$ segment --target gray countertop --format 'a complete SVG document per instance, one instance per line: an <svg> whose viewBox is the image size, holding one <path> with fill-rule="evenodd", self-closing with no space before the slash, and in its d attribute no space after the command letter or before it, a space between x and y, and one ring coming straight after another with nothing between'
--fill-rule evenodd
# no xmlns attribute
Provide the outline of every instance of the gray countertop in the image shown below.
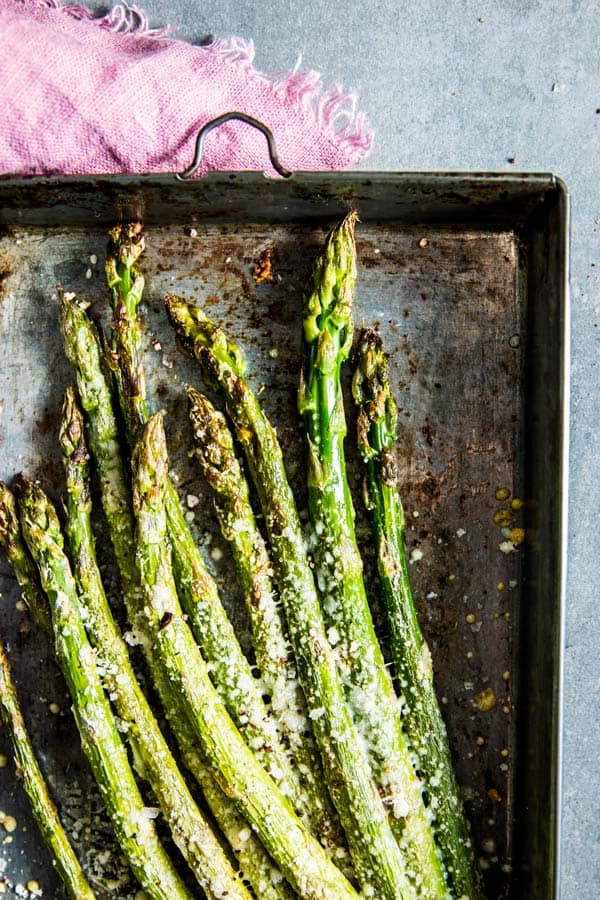
<svg viewBox="0 0 600 900"><path fill-rule="evenodd" d="M600 561L595 530L600 493L596 464L600 439L600 402L596 394L599 301L600 155L597 148L600 131L600 17L594 0L418 0L410 5L378 0L365 4L341 0L330 5L311 0L300 3L270 0L255 5L244 0L145 0L152 25L173 24L174 36L198 42L210 36L237 35L255 41L257 69L280 72L294 67L301 52L301 68L321 71L325 84L336 82L356 90L375 135L372 152L360 168L378 170L466 170L551 172L563 177L571 196L572 227L571 246L571 407L568 593L566 615L564 710L564 751L561 900L595 900L600 894L600 820L598 816L598 789L600 785L600 717L594 714L600 697L600 618L596 588L600 580Z"/></svg>

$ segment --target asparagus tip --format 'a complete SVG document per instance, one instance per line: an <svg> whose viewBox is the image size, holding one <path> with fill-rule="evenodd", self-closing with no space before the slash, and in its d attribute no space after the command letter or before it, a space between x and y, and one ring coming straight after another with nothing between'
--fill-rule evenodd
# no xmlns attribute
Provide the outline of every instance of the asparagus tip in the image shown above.
<svg viewBox="0 0 600 900"><path fill-rule="evenodd" d="M189 410L189 416L193 431L196 454L200 462L205 475L213 486L218 479L218 473L232 470L236 468L233 438L222 413L217 410L207 397L192 388L188 388Z"/></svg>
<svg viewBox="0 0 600 900"><path fill-rule="evenodd" d="M315 261L310 279L305 292L304 334L306 342L310 344L336 332L340 337L341 345L336 355L340 360L345 358L350 349L353 329L352 314L353 295L356 278L356 253L354 237L355 224L358 219L357 211L351 210L343 220L330 231L323 250Z"/></svg>
<svg viewBox="0 0 600 900"><path fill-rule="evenodd" d="M352 394L358 407L357 424L357 434L359 449L364 459L368 459L391 448L396 438L397 428L397 407L390 388L388 355L385 353L382 339L378 332L371 328L365 328L360 333L354 356L355 369L352 380Z"/></svg>
<svg viewBox="0 0 600 900"><path fill-rule="evenodd" d="M59 433L59 444L65 457L74 461L87 461L88 453L85 441L84 422L83 415L79 407L74 387L70 386L66 389L63 403Z"/></svg>
<svg viewBox="0 0 600 900"><path fill-rule="evenodd" d="M378 332L373 329L362 329L357 342L354 357L355 370L352 382L352 390L354 398L358 404L374 404L371 414L371 418L377 418L383 415L383 405L390 393L388 357L383 348L383 342Z"/></svg>
<svg viewBox="0 0 600 900"><path fill-rule="evenodd" d="M186 390L188 398L188 404L190 416L195 420L204 420L215 411L215 407L205 395L192 386L187 385Z"/></svg>
<svg viewBox="0 0 600 900"><path fill-rule="evenodd" d="M163 415L160 411L150 416L142 431L134 450L132 458L132 468L134 473L133 484L133 501L134 507L138 513L146 501L152 503L162 498L165 489L168 476L168 458L165 432L164 427Z"/></svg>
<svg viewBox="0 0 600 900"><path fill-rule="evenodd" d="M15 478L15 490L20 520L27 543L29 544L28 532L38 529L49 535L59 546L63 546L62 534L59 520L53 504L40 486L28 478L21 472Z"/></svg>
<svg viewBox="0 0 600 900"><path fill-rule="evenodd" d="M185 354L194 356L201 361L206 378L219 382L217 374L222 362L237 376L243 376L245 369L245 362L242 352L236 344L228 338L222 328L208 317L201 308L172 293L166 293L164 300L169 320L176 333L178 343Z"/></svg>
<svg viewBox="0 0 600 900"><path fill-rule="evenodd" d="M59 306L59 319L62 332L67 335L74 335L78 327L86 317L86 312L91 306L91 302L83 298L78 296L73 292L68 292L60 288L57 291Z"/></svg>
<svg viewBox="0 0 600 900"><path fill-rule="evenodd" d="M188 328L186 327L189 323L191 319L189 311L189 306L183 298L171 293L167 293L164 297L164 301L169 322L176 332L177 341L183 352L189 355L193 353L194 343Z"/></svg>
<svg viewBox="0 0 600 900"><path fill-rule="evenodd" d="M6 547L11 536L17 527L17 519L15 498L9 488L4 482L0 482L0 543Z"/></svg>
<svg viewBox="0 0 600 900"><path fill-rule="evenodd" d="M110 261L124 266L129 269L133 267L145 250L145 241L142 222L137 221L126 224L119 224L108 230L107 269Z"/></svg>

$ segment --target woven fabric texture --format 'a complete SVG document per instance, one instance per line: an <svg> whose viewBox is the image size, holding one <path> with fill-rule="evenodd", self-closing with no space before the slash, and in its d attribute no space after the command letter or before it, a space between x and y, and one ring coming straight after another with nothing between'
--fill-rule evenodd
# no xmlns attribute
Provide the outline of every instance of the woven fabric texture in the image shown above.
<svg viewBox="0 0 600 900"><path fill-rule="evenodd" d="M356 97L335 85L325 89L317 72L291 72L271 77L255 70L253 43L240 38L217 40L207 46L194 46L174 38L163 30L149 29L145 15L138 8L119 4L103 17L94 18L83 6L61 6L59 0L0 0L0 97L3 113L0 134L0 174L164 173L184 170L192 160L196 134L202 125L224 112L241 111L262 121L273 131L282 165L291 170L341 169L358 163L371 147L372 135L357 107ZM264 137L245 123L229 122L208 135L200 171L257 169L273 174Z"/></svg>

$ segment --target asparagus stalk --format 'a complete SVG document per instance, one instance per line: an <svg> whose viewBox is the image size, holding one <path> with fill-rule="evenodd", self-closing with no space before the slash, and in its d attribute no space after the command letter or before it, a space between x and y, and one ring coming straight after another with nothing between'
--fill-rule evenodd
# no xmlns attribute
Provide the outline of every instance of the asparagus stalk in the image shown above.
<svg viewBox="0 0 600 900"><path fill-rule="evenodd" d="M311 530L311 547L326 624L334 635L343 684L358 728L368 747L374 779L389 805L391 826L405 853L418 892L427 898L440 898L447 893L446 879L422 797L422 786L414 770L402 726L402 711L376 636L363 579L361 556L356 541L353 504L347 478L343 444L346 428L340 371L351 350L353 328L352 307L356 273L354 233L356 214L351 212L330 234L322 254L317 258L304 298L304 362L298 398L299 409L304 419L308 448L308 502Z"/></svg>
<svg viewBox="0 0 600 900"><path fill-rule="evenodd" d="M364 329L358 340L352 390L358 409L357 428L359 449L366 466L366 502L371 513L383 599L389 629L391 658L404 696L403 721L412 751L416 756L435 819L434 826L455 896L477 897L479 892L468 830L454 774L446 730L435 692L430 652L419 625L410 582L404 543L405 519L398 488L398 472L393 450L397 435L397 408L390 390L388 364L380 336L375 331Z"/></svg>
<svg viewBox="0 0 600 900"><path fill-rule="evenodd" d="M68 388L63 406L60 439L66 475L68 517L65 530L76 581L81 599L82 618L104 675L104 682L120 719L126 726L126 736L141 769L140 773L149 783L175 842L200 884L210 897L227 897L250 900L250 895L240 880L206 818L199 810L189 791L134 674L125 642L116 626L106 597L97 565L91 523L92 504L90 491L89 456L85 442L83 416L77 405L73 389Z"/></svg>
<svg viewBox="0 0 600 900"><path fill-rule="evenodd" d="M232 436L224 416L216 410L207 397L190 387L188 393L190 418L194 437L195 453L204 475L214 491L215 506L222 533L230 543L236 568L248 609L257 664L271 701L271 707L301 776L310 803L312 830L332 853L339 865L347 855L338 819L327 793L323 792L323 773L319 755L313 736L282 609L273 582L273 572L265 542L257 526L250 500L248 484L235 453Z"/></svg>
<svg viewBox="0 0 600 900"><path fill-rule="evenodd" d="M207 666L200 653L180 608L171 568L167 542L167 523L164 498L169 469L161 413L150 418L134 451L133 464L133 493L137 524L137 556L141 577L142 596L136 624L153 648L153 657L186 699L190 720L207 759L223 789L235 802L300 896L314 900L338 900L356 898L356 893L345 877L333 864L321 846L295 815L289 802L261 766L232 721L210 680Z"/></svg>
<svg viewBox="0 0 600 900"><path fill-rule="evenodd" d="M60 324L65 353L75 372L79 401L84 412L88 429L88 439L100 483L102 503L107 520L125 599L136 597L139 580L133 541L134 527L129 482L121 451L118 427L112 403L112 396L104 366L99 336L84 307L71 295L59 290Z"/></svg>
<svg viewBox="0 0 600 900"><path fill-rule="evenodd" d="M86 418L88 438L100 485L102 503L121 579L125 602L130 620L135 618L139 591L139 573L135 557L134 527L131 492L121 451L111 392L103 366L99 337L84 308L71 296L59 291L61 328L66 355L76 371L78 396ZM248 830L230 801L216 785L197 748L197 741L182 709L177 694L167 680L155 672L157 688L186 765L201 788L213 814L238 859L243 876L256 888L261 884L265 900L279 900L286 897L285 885L279 883L273 864L262 846L253 834L246 838ZM209 576L206 596L202 591L201 575L205 570L182 515L185 529L177 533L186 541L185 548L188 561L198 561L199 570L194 570L188 579L188 589L199 597L197 622L201 623L200 600L204 599L216 616L206 616L206 643L214 635L214 657L226 650L228 633L233 633L226 614L219 615L217 606L211 600L214 594L221 605L213 583Z"/></svg>
<svg viewBox="0 0 600 900"><path fill-rule="evenodd" d="M47 632L51 632L51 614L47 600L40 587L37 569L25 544L20 527L15 499L12 493L4 483L0 482L0 543L4 547L6 555L22 592L23 597L36 622Z"/></svg>
<svg viewBox="0 0 600 900"><path fill-rule="evenodd" d="M132 447L148 417L146 402L145 375L142 360L141 335L137 314L137 309L142 299L145 284L143 275L138 268L137 264L146 247L141 223L134 222L127 225L117 225L108 232L109 239L105 264L107 282L111 292L112 317L110 343L113 358L111 367L116 377L121 410Z"/></svg>
<svg viewBox="0 0 600 900"><path fill-rule="evenodd" d="M50 501L39 487L20 476L18 486L18 502L21 525L26 542L39 571L42 586L51 606L56 654L72 698L74 715L81 737L82 747L97 781L118 841L137 879L152 900L189 900L191 896L158 838L153 821L144 815L144 803L137 786L108 701L104 693L94 654L78 614L78 594L69 563L63 549L63 539L57 515Z"/></svg>
<svg viewBox="0 0 600 900"><path fill-rule="evenodd" d="M222 604L214 581L208 573L186 522L176 490L169 477L166 490L166 503L176 580L181 601L197 641L211 669L212 678L236 724L243 729L264 767L272 774L300 814L310 822L310 805L297 775L289 764L276 725L263 700L261 685L253 675ZM110 231L106 262L107 279L111 292L113 314L111 338L113 367L116 374L119 396L131 448L148 418L140 330L136 311L143 293L144 280L136 265L144 249L144 240L139 223L126 226L117 226Z"/></svg>
<svg viewBox="0 0 600 900"><path fill-rule="evenodd" d="M70 897L74 900L95 900L95 895L88 883L61 823L58 813L38 764L22 714L5 649L0 639L0 717L6 725L11 739L17 771L30 802L33 814L45 844L51 855L53 863Z"/></svg>
<svg viewBox="0 0 600 900"><path fill-rule="evenodd" d="M265 517L276 577L313 729L321 754L328 787L346 834L357 878L365 892L374 891L375 896L394 898L415 896L406 876L403 858L391 830L386 810L371 777L365 748L353 722L345 700L334 653L328 641L296 507L286 474L281 450L275 433L244 377L244 363L240 350L201 310L172 294L166 296L167 311L184 350L196 357L207 377L218 385L226 396L228 412L234 424L236 435L244 451Z"/></svg>

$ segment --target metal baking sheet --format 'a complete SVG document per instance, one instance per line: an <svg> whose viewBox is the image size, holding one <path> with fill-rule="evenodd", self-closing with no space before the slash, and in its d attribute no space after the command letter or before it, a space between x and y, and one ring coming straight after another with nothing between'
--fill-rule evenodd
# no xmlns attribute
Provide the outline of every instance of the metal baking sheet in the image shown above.
<svg viewBox="0 0 600 900"><path fill-rule="evenodd" d="M192 525L244 640L247 630L240 599L229 578L230 560L216 532L207 492L187 456L190 443L182 384L199 382L198 369L178 353L163 311L162 294L171 289L196 299L240 341L248 359L249 375L281 437L291 478L303 507L303 455L295 397L300 361L302 288L328 228L351 206L359 210L356 322L379 326L392 360L392 379L400 409L398 455L407 520L411 570L421 621L431 646L436 676L477 854L490 898L552 898L557 892L559 794L561 609L563 600L564 554L567 289L567 204L565 188L552 176L345 173L332 175L303 174L275 182L253 174L220 175L181 185L170 178L125 178L0 180L0 332L3 354L0 372L0 478L9 481L19 470L39 479L57 500L62 492L62 472L55 439L63 390L72 380L61 349L56 316L56 283L92 300L94 315L106 323L108 303L102 268L106 229L117 221L141 216L148 236L143 268L148 283L142 313L151 406L165 409L172 459L182 493L200 497ZM0 561L1 624L37 750L68 827L102 897L136 896L98 808L100 803L79 752L62 681L49 657L48 646L25 612L5 560ZM14 886L36 879L48 897L63 897L18 785L5 735L0 734L0 752L9 757L0 774L0 809L17 818L18 829L10 835L0 830L0 874ZM525 529L525 543L511 553L500 548L506 538L493 516L516 498L523 501L514 524ZM349 406L348 456L368 574L372 569ZM257 284L251 275L259 256L269 249L275 281ZM509 500L497 500L498 489L510 490Z"/></svg>

